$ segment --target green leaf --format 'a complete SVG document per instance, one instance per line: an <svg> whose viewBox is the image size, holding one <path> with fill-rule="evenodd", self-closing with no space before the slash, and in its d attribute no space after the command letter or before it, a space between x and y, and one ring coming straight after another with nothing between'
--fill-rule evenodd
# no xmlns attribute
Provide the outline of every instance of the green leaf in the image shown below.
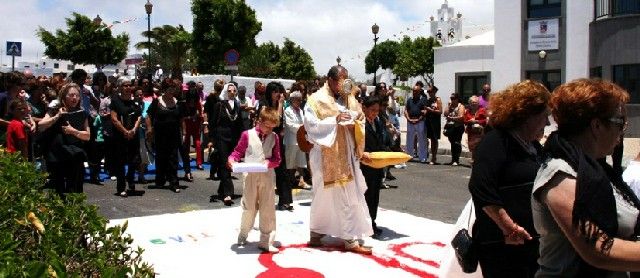
<svg viewBox="0 0 640 278"><path fill-rule="evenodd" d="M28 274L29 277L42 277L49 276L46 273L48 267L45 263L41 262L31 262L27 264L27 268L26 270Z"/></svg>

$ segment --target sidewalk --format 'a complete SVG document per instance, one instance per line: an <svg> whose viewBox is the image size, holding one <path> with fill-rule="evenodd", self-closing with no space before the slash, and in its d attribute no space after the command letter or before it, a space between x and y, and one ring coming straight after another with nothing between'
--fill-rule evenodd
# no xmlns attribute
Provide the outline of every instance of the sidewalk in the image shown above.
<svg viewBox="0 0 640 278"><path fill-rule="evenodd" d="M629 161L633 160L640 151L640 138L624 138L624 147L622 164L625 168ZM446 136L442 135L439 141L438 150L438 155L451 155L451 145ZM400 124L401 130L401 145L404 147L406 143L406 136L407 128L406 119L403 117L399 117ZM467 140L467 136L465 132L462 138L462 152L461 157L467 158L471 158L471 154L468 148ZM545 129L545 136L551 133L554 128L550 126ZM444 126L444 123L441 124Z"/></svg>

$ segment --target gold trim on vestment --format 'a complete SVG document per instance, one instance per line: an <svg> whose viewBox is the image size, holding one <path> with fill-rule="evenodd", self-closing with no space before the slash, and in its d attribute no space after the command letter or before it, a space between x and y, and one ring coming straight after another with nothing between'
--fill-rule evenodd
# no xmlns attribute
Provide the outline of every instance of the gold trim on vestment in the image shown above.
<svg viewBox="0 0 640 278"><path fill-rule="evenodd" d="M364 147L364 136L354 136L356 132L363 132L363 129L356 128L352 131L348 127L337 124L336 127L336 137L332 146L329 147L321 146L324 187L329 188L337 185L344 186L353 180L352 167L351 165L352 161L349 157L349 144L346 136L350 136L355 143L355 149L353 150L358 157L360 156ZM317 118L321 120L331 117L336 117L339 113L336 101L327 83L325 86L309 97L307 104L310 106L315 113ZM358 118L362 117L362 111L352 94L342 96L347 98L344 102L349 110L358 112ZM361 124L360 118L356 120L356 125Z"/></svg>

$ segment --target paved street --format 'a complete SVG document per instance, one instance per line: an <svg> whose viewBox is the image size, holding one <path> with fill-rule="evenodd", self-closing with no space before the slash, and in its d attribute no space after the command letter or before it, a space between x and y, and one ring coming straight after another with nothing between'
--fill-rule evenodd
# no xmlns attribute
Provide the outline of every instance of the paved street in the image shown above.
<svg viewBox="0 0 640 278"><path fill-rule="evenodd" d="M454 223L464 205L470 196L467 189L467 183L470 172L469 168L461 166L454 167L446 165L429 165L417 163L408 163L407 169L393 169L392 172L398 179L387 183L398 188L382 189L381 194L380 207L448 223ZM143 196L131 196L124 198L115 195L115 181L106 180L102 186L85 183L84 189L87 194L89 202L98 205L102 214L109 219L115 219L198 210L218 209L225 207L221 201L209 202L210 196L217 191L218 181L206 180L209 170L199 171L194 168L193 172L195 181L191 183L184 181L179 182L183 189L180 193L174 193L167 189L155 189L152 182L142 185L138 184L136 189L145 191ZM241 177L237 175L238 179L234 181L236 198L234 207L239 204L242 187ZM295 189L294 194L294 200L308 200L311 196L310 191ZM442 156L438 159L443 162L447 162L451 159L446 156ZM153 175L146 175L149 181L153 180ZM184 176L181 171L179 175Z"/></svg>

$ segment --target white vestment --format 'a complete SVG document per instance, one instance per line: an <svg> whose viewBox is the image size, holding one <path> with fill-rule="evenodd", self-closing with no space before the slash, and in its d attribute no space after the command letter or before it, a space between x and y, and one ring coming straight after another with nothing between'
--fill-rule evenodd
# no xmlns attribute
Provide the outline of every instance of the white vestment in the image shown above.
<svg viewBox="0 0 640 278"><path fill-rule="evenodd" d="M344 185L336 185L329 187L324 186L322 153L321 146L329 147L334 144L337 133L337 122L335 117L328 117L322 120L318 118L310 105L306 105L304 112L304 124L307 134L307 139L314 145L310 153L310 162L309 166L312 172L313 190L310 218L310 230L316 233L328 235L347 240L364 238L373 234L370 217L364 195L367 188L364 177L360 169L360 164L355 154L355 144L353 136L347 136L348 152L347 159L351 169L353 179ZM338 104L339 112L348 110L342 105ZM357 115L355 111L350 111L353 119Z"/></svg>

